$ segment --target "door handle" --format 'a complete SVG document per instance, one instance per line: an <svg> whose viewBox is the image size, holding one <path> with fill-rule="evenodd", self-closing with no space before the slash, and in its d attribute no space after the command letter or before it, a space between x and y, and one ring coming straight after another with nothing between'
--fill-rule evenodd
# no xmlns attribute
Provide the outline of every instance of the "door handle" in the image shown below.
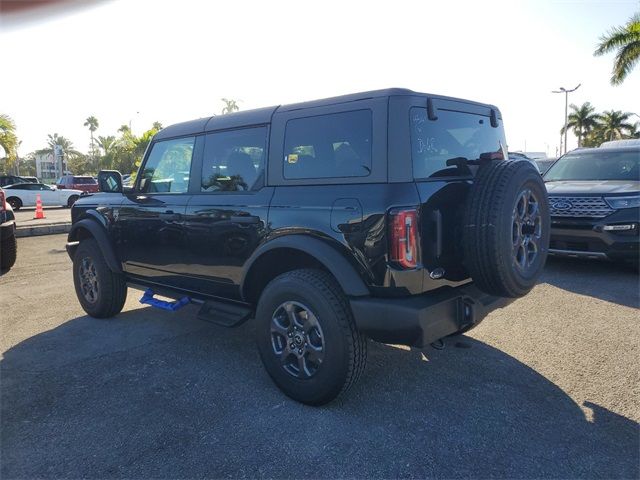
<svg viewBox="0 0 640 480"><path fill-rule="evenodd" d="M229 219L232 223L245 224L256 224L260 222L260 218L257 216L250 216L234 215L229 218Z"/></svg>
<svg viewBox="0 0 640 480"><path fill-rule="evenodd" d="M182 215L178 213L174 213L173 211L167 211L167 212L159 214L159 219L165 221L178 221L182 219Z"/></svg>

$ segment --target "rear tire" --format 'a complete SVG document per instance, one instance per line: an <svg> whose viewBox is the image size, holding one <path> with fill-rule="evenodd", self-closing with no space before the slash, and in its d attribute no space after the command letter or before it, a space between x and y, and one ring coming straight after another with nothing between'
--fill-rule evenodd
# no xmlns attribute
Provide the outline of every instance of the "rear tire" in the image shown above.
<svg viewBox="0 0 640 480"><path fill-rule="evenodd" d="M73 258L73 269L74 283L77 296L82 307L87 314L96 318L108 318L117 315L122 309L126 300L127 292L126 282L122 274L116 273L110 270L96 241L92 238L81 241Z"/></svg>
<svg viewBox="0 0 640 480"><path fill-rule="evenodd" d="M17 239L15 235L12 235L2 241L0 246L1 250L0 265L0 270L7 271L13 267L17 258Z"/></svg>
<svg viewBox="0 0 640 480"><path fill-rule="evenodd" d="M519 161L500 161L481 166L467 199L464 224L463 247L466 268L478 288L489 294L505 297L521 297L530 291L536 283L545 265L549 244L550 222L547 192L541 176L529 162Z"/></svg>
<svg viewBox="0 0 640 480"><path fill-rule="evenodd" d="M267 371L278 387L287 395L293 399L309 405L320 405L328 403L347 391L357 380L363 371L366 361L366 338L358 332L346 297L332 276L323 271L314 269L301 269L285 273L272 280L264 290L259 300L256 313L257 327L257 339L260 356Z"/></svg>

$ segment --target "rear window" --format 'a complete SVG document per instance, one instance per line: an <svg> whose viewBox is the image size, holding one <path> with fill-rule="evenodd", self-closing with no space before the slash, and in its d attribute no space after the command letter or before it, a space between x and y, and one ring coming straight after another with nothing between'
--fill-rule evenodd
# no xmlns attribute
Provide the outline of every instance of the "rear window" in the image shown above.
<svg viewBox="0 0 640 480"><path fill-rule="evenodd" d="M284 177L288 179L301 179L355 177L367 176L371 173L372 141L372 110L358 110L296 119L287 122L285 136Z"/></svg>
<svg viewBox="0 0 640 480"><path fill-rule="evenodd" d="M410 109L411 137L411 143L414 178L419 179L435 177L465 175L467 171L458 165L454 165L450 162L459 157L469 160L478 160L482 154L496 153L505 156L506 143L501 121L497 127L491 127L490 117L471 113L443 110L437 110L438 119L434 121L428 119L426 108L414 107Z"/></svg>
<svg viewBox="0 0 640 480"><path fill-rule="evenodd" d="M95 179L91 177L74 177L73 179L73 183L76 184L95 184L97 183Z"/></svg>
<svg viewBox="0 0 640 480"><path fill-rule="evenodd" d="M593 152L577 152L568 154L559 159L547 172L544 177L545 181L583 180L581 181L600 180L640 181L640 150L634 149L618 152L609 152L603 149Z"/></svg>

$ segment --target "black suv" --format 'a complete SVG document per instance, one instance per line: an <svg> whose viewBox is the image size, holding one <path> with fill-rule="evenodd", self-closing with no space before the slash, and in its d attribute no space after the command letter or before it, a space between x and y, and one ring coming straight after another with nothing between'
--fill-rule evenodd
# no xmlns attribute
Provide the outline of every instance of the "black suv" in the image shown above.
<svg viewBox="0 0 640 480"><path fill-rule="evenodd" d="M640 255L640 146L631 147L579 149L569 153L559 159L544 175L549 197L551 213L551 230L550 253L554 255L585 258L599 258L632 263L637 268Z"/></svg>
<svg viewBox="0 0 640 480"><path fill-rule="evenodd" d="M324 404L350 388L365 367L367 337L376 341L422 347L449 335L464 332L478 324L488 312L531 290L544 266L548 247L549 219L547 196L541 177L529 162L508 161L500 111L495 106L398 89L390 89L199 119L165 128L151 142L132 188L123 188L119 172L100 172L100 193L81 198L74 205L67 249L72 260L76 293L85 312L96 317L110 317L122 311L128 284L181 300L168 308L190 301L201 304L200 317L231 327L255 317L259 352L268 373L288 396L308 404Z"/></svg>

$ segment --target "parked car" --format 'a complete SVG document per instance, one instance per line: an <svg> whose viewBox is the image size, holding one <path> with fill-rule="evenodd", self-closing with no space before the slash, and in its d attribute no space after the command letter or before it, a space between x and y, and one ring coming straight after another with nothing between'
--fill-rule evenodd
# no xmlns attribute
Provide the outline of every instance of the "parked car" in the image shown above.
<svg viewBox="0 0 640 480"><path fill-rule="evenodd" d="M6 202L6 196L4 190L0 187L0 271L6 271L12 268L17 258L17 241L15 233L16 228L15 221L15 217L11 205Z"/></svg>
<svg viewBox="0 0 640 480"><path fill-rule="evenodd" d="M100 193L80 198L73 207L67 249L72 260L75 290L82 308L93 317L112 317L122 310L129 285L147 290L141 301L172 310L187 302L201 304L200 318L233 327L255 316L258 347L263 364L275 383L291 398L313 405L327 403L346 390L359 378L366 361L367 337L382 342L422 347L449 335L462 333L476 326L490 312L527 293L535 284L545 264L549 231L548 199L541 176L529 162L508 162L501 112L491 105L397 89L390 89L199 119L167 127L156 134L148 148L132 188L122 188L122 175L112 171L99 173ZM154 299L154 292L179 300L169 303Z"/></svg>
<svg viewBox="0 0 640 480"><path fill-rule="evenodd" d="M558 158L543 158L541 159L536 159L534 160L538 166L538 170L543 174L550 168L557 159Z"/></svg>
<svg viewBox="0 0 640 480"><path fill-rule="evenodd" d="M535 160L534 160L523 153L519 152L508 152L508 156L509 160L516 161L518 160L522 161L526 161L532 164L536 169L536 170L540 171L538 166Z"/></svg>
<svg viewBox="0 0 640 480"><path fill-rule="evenodd" d="M551 231L550 254L557 255L590 258L598 258L630 262L637 266L640 248L639 226L640 216L640 146L616 148L592 148L573 151L561 157L544 175L551 207Z"/></svg>
<svg viewBox="0 0 640 480"><path fill-rule="evenodd" d="M56 186L59 190L68 189L79 190L88 193L94 193L99 191L97 182L95 178L91 176L87 176L65 175L56 181Z"/></svg>
<svg viewBox="0 0 640 480"><path fill-rule="evenodd" d="M28 177L23 176L19 177L21 178L27 182L32 183L43 183L37 178L39 177Z"/></svg>
<svg viewBox="0 0 640 480"><path fill-rule="evenodd" d="M5 187L5 186L14 184L19 183L27 183L30 181L23 177L14 175L0 175L0 187Z"/></svg>
<svg viewBox="0 0 640 480"><path fill-rule="evenodd" d="M36 206L37 195L40 194L43 206L56 206L71 207L74 203L84 192L77 190L58 190L55 186L51 186L40 183L36 184L32 183L22 183L5 187L5 191L7 198L7 202L12 206L14 210L18 210L23 207Z"/></svg>

